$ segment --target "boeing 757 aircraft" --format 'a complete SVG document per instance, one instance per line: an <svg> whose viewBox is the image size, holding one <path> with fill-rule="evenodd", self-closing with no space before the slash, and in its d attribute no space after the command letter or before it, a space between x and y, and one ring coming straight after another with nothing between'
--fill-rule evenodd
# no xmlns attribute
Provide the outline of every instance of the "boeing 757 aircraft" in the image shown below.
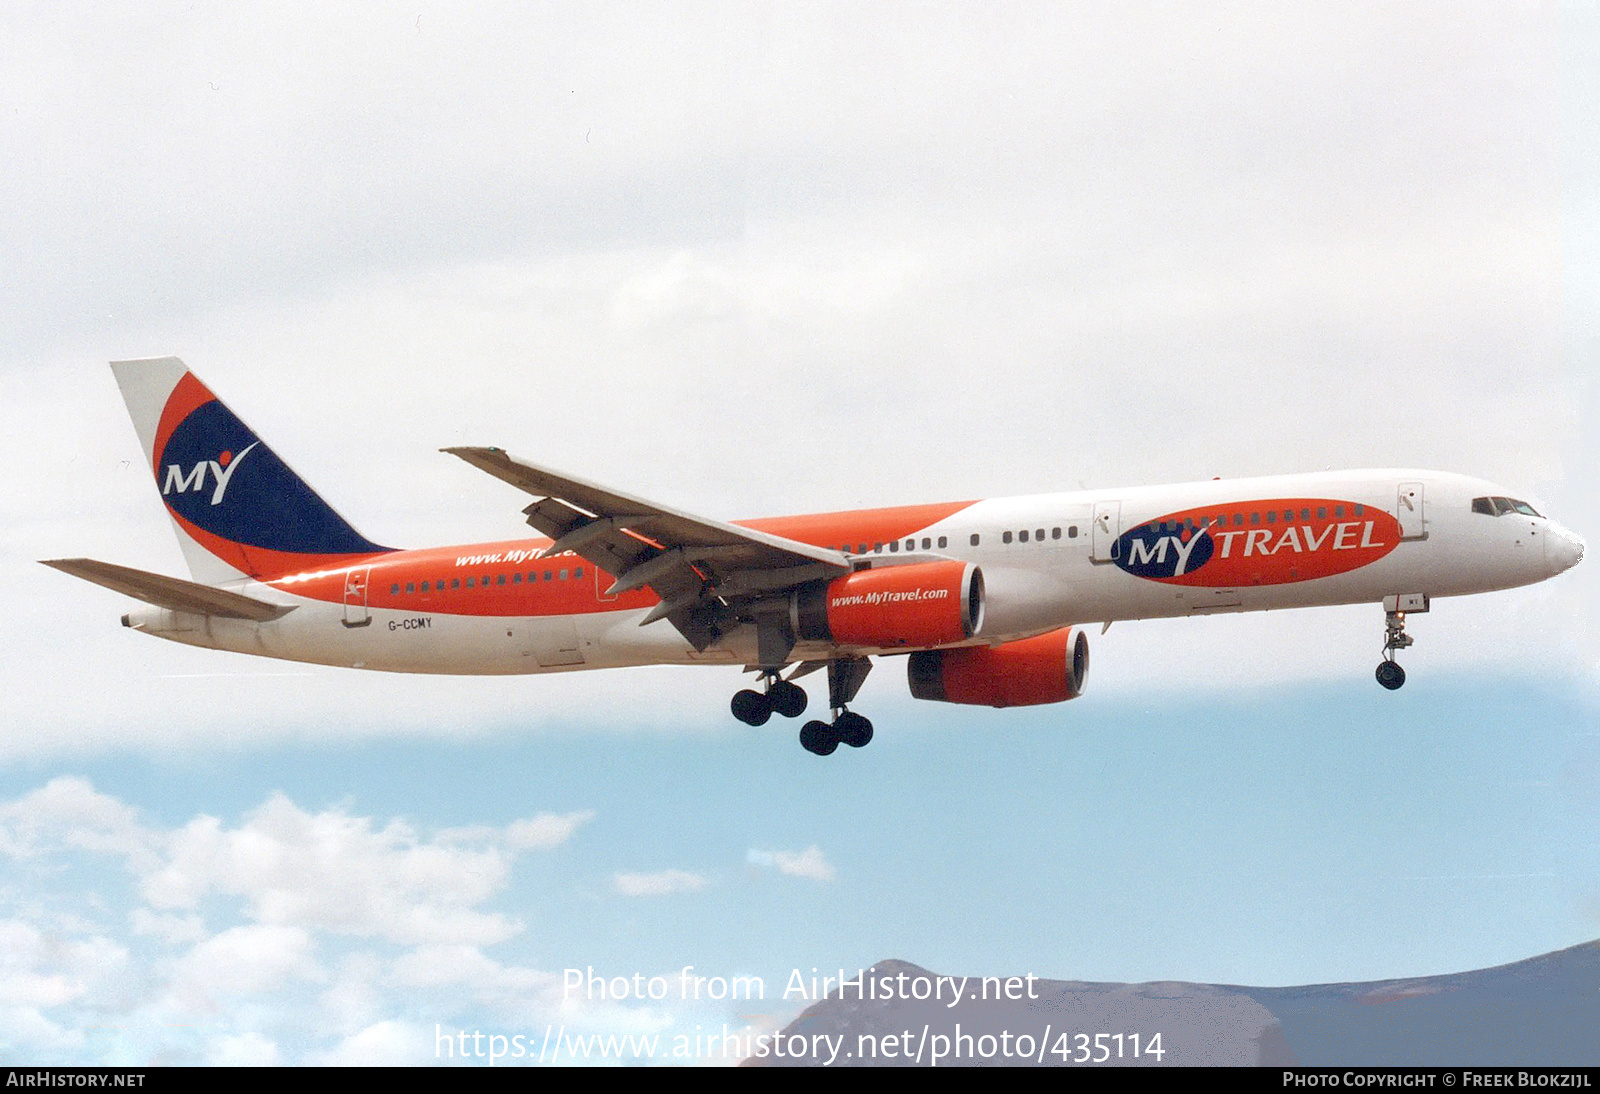
<svg viewBox="0 0 1600 1094"><path fill-rule="evenodd" d="M524 461L492 446L444 449L529 495L525 520L542 538L426 549L397 549L370 542L340 517L175 357L113 362L112 366L190 569L190 581L83 558L45 563L145 602L123 625L186 644L306 662L400 672L512 674L670 663L745 665L761 682L733 696L733 716L750 725L803 714L808 696L796 680L825 668L831 721L807 721L799 741L817 755L870 742L873 725L849 707L876 657L906 655L911 694L920 699L1002 707L1060 702L1082 693L1089 663L1085 625L1123 620L1369 602L1383 605L1385 628L1378 683L1396 690L1406 677L1394 654L1412 644L1405 616L1429 610L1432 599L1510 588L1556 576L1582 559L1583 540L1491 483L1454 474L1413 470L1363 470L956 502L726 523L686 513Z"/></svg>

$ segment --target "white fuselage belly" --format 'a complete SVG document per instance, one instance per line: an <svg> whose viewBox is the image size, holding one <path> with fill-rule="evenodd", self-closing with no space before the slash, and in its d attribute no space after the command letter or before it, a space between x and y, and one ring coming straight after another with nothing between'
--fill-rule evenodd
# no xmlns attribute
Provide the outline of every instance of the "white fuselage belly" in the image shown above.
<svg viewBox="0 0 1600 1094"><path fill-rule="evenodd" d="M1536 583L1555 572L1545 541L1561 531L1541 517L1489 516L1471 511L1472 498L1504 492L1481 480L1419 471L1383 471L1224 481L981 501L922 529L902 545L846 543L844 550L884 564L923 554L972 562L982 569L986 595L983 624L971 643L995 644L1068 626L1123 620L1369 602L1407 593L1440 598ZM134 627L188 644L298 661L408 673L515 674L651 664L756 663L755 628L743 625L703 652L695 650L666 619L639 627L649 608L606 609L603 573L591 609L571 614L491 615L373 606L352 626L347 604L294 594L294 583L242 584L237 591L295 609L266 623L153 609L132 614ZM1111 557L1120 538L1159 518L1190 510L1222 523L1205 529L1214 573L1230 565L1325 566L1342 564L1341 552L1372 547L1377 521L1397 522L1403 532L1382 556L1342 572L1259 582L1185 584L1139 576ZM1157 531L1132 547L1150 561L1181 569L1196 531L1178 529L1163 543ZM791 653L791 661L909 651L801 642ZM1301 525L1284 499L1330 499L1356 508ZM405 565L398 559L370 567L374 588L388 580L388 567ZM1420 486L1414 503L1396 501L1402 484ZM920 547L943 537L946 547Z"/></svg>

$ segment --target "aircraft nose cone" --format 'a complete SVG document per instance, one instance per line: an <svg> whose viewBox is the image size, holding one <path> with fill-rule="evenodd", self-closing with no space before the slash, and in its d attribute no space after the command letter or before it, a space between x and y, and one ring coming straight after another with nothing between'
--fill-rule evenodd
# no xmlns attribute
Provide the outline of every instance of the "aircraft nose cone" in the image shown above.
<svg viewBox="0 0 1600 1094"><path fill-rule="evenodd" d="M1551 576L1561 573L1577 564L1583 557L1585 545L1584 540L1576 534L1558 526L1551 526L1545 540L1545 554L1548 571Z"/></svg>

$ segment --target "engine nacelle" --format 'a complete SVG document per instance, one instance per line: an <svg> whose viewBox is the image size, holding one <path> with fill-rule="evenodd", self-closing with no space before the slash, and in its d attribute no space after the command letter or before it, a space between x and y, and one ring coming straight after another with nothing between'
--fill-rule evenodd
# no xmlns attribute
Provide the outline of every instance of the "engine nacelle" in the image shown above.
<svg viewBox="0 0 1600 1094"><path fill-rule="evenodd" d="M973 564L951 560L864 569L827 582L818 582L799 588L791 599L791 622L798 638L860 647L933 646L961 642L975 634L982 624L984 601L982 571Z"/></svg>
<svg viewBox="0 0 1600 1094"><path fill-rule="evenodd" d="M1082 693L1089 665L1088 640L1083 632L1065 628L993 647L980 646L916 652L909 659L908 673L911 693L915 698L964 704L1004 707L1053 703L1075 698Z"/></svg>

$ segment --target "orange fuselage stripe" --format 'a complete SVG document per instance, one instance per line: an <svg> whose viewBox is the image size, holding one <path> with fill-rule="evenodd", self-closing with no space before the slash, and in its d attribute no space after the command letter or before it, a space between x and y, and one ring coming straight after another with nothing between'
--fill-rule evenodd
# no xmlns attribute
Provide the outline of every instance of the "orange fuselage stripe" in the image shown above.
<svg viewBox="0 0 1600 1094"><path fill-rule="evenodd" d="M535 557L551 540L537 539L395 551L364 560L340 560L336 568L313 569L271 580L272 586L295 595L333 603L361 603L361 585L365 584L365 605L374 609L491 617L555 616L647 608L659 600L648 588L610 597L601 595L614 579L580 556L568 554L542 560ZM784 517L736 522L746 527L816 546L854 548L908 538L970 506L972 501ZM355 587L347 579L352 572L358 575ZM310 566L329 566L329 562L319 559Z"/></svg>

